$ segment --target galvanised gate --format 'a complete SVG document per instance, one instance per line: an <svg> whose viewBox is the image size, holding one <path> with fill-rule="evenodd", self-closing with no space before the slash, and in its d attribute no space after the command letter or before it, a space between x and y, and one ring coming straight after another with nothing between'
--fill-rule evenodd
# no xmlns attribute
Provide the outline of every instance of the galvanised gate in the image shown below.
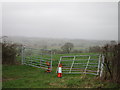
<svg viewBox="0 0 120 90"><path fill-rule="evenodd" d="M58 65L61 64L62 64L62 73L65 74L87 74L100 75L101 77L103 69L104 57L103 55L76 55L74 56L61 56L59 61Z"/></svg>
<svg viewBox="0 0 120 90"><path fill-rule="evenodd" d="M52 70L52 51L51 50L43 49L36 49L24 47L22 47L22 64L23 64L35 67L40 68L46 69L47 71L48 67L48 63L49 65L49 69Z"/></svg>

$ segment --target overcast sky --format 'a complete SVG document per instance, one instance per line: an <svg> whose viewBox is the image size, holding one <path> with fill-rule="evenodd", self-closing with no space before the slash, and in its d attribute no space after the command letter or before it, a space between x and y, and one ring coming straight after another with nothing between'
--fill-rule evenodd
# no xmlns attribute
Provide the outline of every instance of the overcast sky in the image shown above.
<svg viewBox="0 0 120 90"><path fill-rule="evenodd" d="M24 3L3 3L2 6L2 33L3 35L12 36L20 36L37 37L41 37L60 38L65 38L82 39L86 39L105 40L117 40L118 38L118 3L116 2L106 2L108 3L103 2L99 3L91 2L83 2L85 3L79 2L53 2L48 2L42 3L44 2L34 3L35 2L29 3Z"/></svg>

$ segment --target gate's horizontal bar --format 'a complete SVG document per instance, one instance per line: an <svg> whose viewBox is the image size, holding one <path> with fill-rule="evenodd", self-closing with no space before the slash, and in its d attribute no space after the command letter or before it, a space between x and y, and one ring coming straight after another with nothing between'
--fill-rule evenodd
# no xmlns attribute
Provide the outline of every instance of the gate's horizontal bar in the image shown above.
<svg viewBox="0 0 120 90"><path fill-rule="evenodd" d="M39 63L45 65L47 64L45 63Z"/></svg>
<svg viewBox="0 0 120 90"><path fill-rule="evenodd" d="M89 59L75 59L75 61L87 60Z"/></svg>
<svg viewBox="0 0 120 90"><path fill-rule="evenodd" d="M31 63L38 63L40 62L36 62L32 61Z"/></svg>
<svg viewBox="0 0 120 90"><path fill-rule="evenodd" d="M85 60L89 60L87 59L75 59L75 61ZM97 59L88 59L91 60L99 60Z"/></svg>
<svg viewBox="0 0 120 90"><path fill-rule="evenodd" d="M60 60L63 61L74 61L72 60Z"/></svg>
<svg viewBox="0 0 120 90"><path fill-rule="evenodd" d="M35 65L38 66L48 67L49 66L41 65Z"/></svg>
<svg viewBox="0 0 120 90"><path fill-rule="evenodd" d="M74 69L86 69L84 68L71 68ZM64 69L71 69L69 68L61 68Z"/></svg>
<svg viewBox="0 0 120 90"><path fill-rule="evenodd" d="M83 72L70 72L72 73L63 72L63 74L84 74ZM89 74L98 75L96 73L85 73L85 74Z"/></svg>
<svg viewBox="0 0 120 90"><path fill-rule="evenodd" d="M86 73L84 74L89 74L98 75L96 73Z"/></svg>
<svg viewBox="0 0 120 90"><path fill-rule="evenodd" d="M62 64L62 66L67 66L72 64Z"/></svg>
<svg viewBox="0 0 120 90"><path fill-rule="evenodd" d="M99 56L99 54L95 54L97 55L75 55L76 57L87 56Z"/></svg>
<svg viewBox="0 0 120 90"><path fill-rule="evenodd" d="M69 68L61 68L64 69L71 69Z"/></svg>
<svg viewBox="0 0 120 90"><path fill-rule="evenodd" d="M41 59L32 59L35 61L39 61Z"/></svg>
<svg viewBox="0 0 120 90"><path fill-rule="evenodd" d="M83 70L70 70L73 71L85 71ZM69 70L61 70L64 71L71 71Z"/></svg>
<svg viewBox="0 0 120 90"><path fill-rule="evenodd" d="M41 67L39 68L47 69L49 68Z"/></svg>
<svg viewBox="0 0 120 90"><path fill-rule="evenodd" d="M99 67L97 66L96 66L88 65L88 67ZM82 65L85 66L86 66L86 65Z"/></svg>
<svg viewBox="0 0 120 90"><path fill-rule="evenodd" d="M91 55L75 55L75 57L89 57Z"/></svg>
<svg viewBox="0 0 120 90"><path fill-rule="evenodd" d="M69 56L61 56L62 58L69 57L79 57L84 56L82 57L89 56L87 57L92 56L99 56L99 54L95 54L97 55L81 55Z"/></svg>
<svg viewBox="0 0 120 90"><path fill-rule="evenodd" d="M38 64L36 65L32 65L35 63L32 63L28 64L30 63L26 64L25 62L25 65L29 65L36 66L40 66L49 67L46 65Z"/></svg>
<svg viewBox="0 0 120 90"><path fill-rule="evenodd" d="M88 63L91 64L99 64L97 63Z"/></svg>
<svg viewBox="0 0 120 90"><path fill-rule="evenodd" d="M86 72L96 72L98 71L86 70Z"/></svg>
<svg viewBox="0 0 120 90"><path fill-rule="evenodd" d="M78 61L85 60L89 60L87 59L81 59L77 60L75 59L74 61ZM74 60L60 60L63 61L72 61ZM88 59L91 60L99 60L97 59Z"/></svg>
<svg viewBox="0 0 120 90"><path fill-rule="evenodd" d="M70 66L61 66L64 67L72 67Z"/></svg>
<svg viewBox="0 0 120 90"><path fill-rule="evenodd" d="M73 63L76 64L88 64L86 63Z"/></svg>
<svg viewBox="0 0 120 90"><path fill-rule="evenodd" d="M91 60L99 60L97 59L88 59Z"/></svg>
<svg viewBox="0 0 120 90"><path fill-rule="evenodd" d="M76 64L88 64L86 63L73 63ZM97 63L88 63L91 64L99 64Z"/></svg>
<svg viewBox="0 0 120 90"><path fill-rule="evenodd" d="M29 64L24 64L27 65L39 68L47 69L49 68L41 67ZM49 70L51 70L50 68Z"/></svg>
<svg viewBox="0 0 120 90"><path fill-rule="evenodd" d="M68 73L70 72L63 72L63 74L83 74L83 72L74 72Z"/></svg>
<svg viewBox="0 0 120 90"><path fill-rule="evenodd" d="M45 62L45 60L40 60L40 62Z"/></svg>
<svg viewBox="0 0 120 90"><path fill-rule="evenodd" d="M45 65L40 64L40 66L48 67L49 66Z"/></svg>
<svg viewBox="0 0 120 90"><path fill-rule="evenodd" d="M87 56L91 56L89 55L77 55L73 56L61 56L62 58L69 57L76 57Z"/></svg>
<svg viewBox="0 0 120 90"><path fill-rule="evenodd" d="M70 57L75 57L73 56L61 56L61 58Z"/></svg>
<svg viewBox="0 0 120 90"><path fill-rule="evenodd" d="M75 65L73 67L86 67L82 65L81 66ZM63 68L67 67L71 67L72 66L62 66Z"/></svg>
<svg viewBox="0 0 120 90"><path fill-rule="evenodd" d="M29 65L34 67L38 67L40 66L33 65Z"/></svg>

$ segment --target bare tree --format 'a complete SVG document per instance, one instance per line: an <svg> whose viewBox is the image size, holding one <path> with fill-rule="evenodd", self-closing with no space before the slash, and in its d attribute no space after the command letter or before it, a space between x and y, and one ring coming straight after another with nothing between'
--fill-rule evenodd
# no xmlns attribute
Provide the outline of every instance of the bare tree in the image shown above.
<svg viewBox="0 0 120 90"><path fill-rule="evenodd" d="M66 43L60 48L65 52L67 53L71 53L70 52L73 48L74 47L73 43L68 43L70 42Z"/></svg>

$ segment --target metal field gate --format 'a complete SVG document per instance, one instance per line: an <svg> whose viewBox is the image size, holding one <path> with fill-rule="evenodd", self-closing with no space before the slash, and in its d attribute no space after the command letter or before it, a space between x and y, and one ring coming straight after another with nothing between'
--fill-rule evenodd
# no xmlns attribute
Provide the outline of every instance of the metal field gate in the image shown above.
<svg viewBox="0 0 120 90"><path fill-rule="evenodd" d="M101 76L103 68L104 58L104 56L100 55L77 55L73 56L61 56L59 61L58 65L61 64L62 64L62 73L65 74L83 74L81 73L86 74L100 75Z"/></svg>
<svg viewBox="0 0 120 90"><path fill-rule="evenodd" d="M52 70L52 51L51 50L43 49L38 49L28 48L22 47L22 64L28 65L31 66L39 68L42 68L47 70L48 68L48 64L46 63L49 63L50 70Z"/></svg>

